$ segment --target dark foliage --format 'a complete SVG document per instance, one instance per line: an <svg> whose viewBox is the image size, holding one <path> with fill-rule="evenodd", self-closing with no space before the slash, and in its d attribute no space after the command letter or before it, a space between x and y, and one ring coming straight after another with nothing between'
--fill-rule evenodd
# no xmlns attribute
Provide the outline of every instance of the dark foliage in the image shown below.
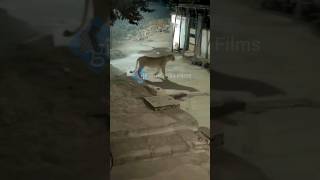
<svg viewBox="0 0 320 180"><path fill-rule="evenodd" d="M139 21L143 19L143 17L141 13L146 12L153 12L154 10L149 8L149 4L150 0L112 0L114 1L113 6L113 10L111 14L111 18L112 22L115 22L117 19L126 20L131 24L135 24L137 25Z"/></svg>

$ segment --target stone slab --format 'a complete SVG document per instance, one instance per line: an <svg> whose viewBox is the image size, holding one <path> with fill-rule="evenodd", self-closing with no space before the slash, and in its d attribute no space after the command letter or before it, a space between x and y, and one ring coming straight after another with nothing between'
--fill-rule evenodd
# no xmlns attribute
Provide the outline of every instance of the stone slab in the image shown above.
<svg viewBox="0 0 320 180"><path fill-rule="evenodd" d="M156 96L144 97L144 100L155 110L159 110L165 108L176 107L180 107L180 103L172 97L171 96L167 96L163 95L165 96Z"/></svg>

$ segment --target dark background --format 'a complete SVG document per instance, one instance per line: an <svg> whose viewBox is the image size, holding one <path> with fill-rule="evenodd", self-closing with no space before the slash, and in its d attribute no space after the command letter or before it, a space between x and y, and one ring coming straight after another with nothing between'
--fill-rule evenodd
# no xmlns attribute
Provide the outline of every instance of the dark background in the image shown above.
<svg viewBox="0 0 320 180"><path fill-rule="evenodd" d="M270 3L262 6L263 1L247 0L229 0L219 1L211 1L213 10L212 28L213 38L212 55L211 91L212 113L213 121L211 129L217 129L223 132L224 145L219 148L212 148L211 174L214 179L268 179L272 180L291 179L319 179L319 144L316 139L319 135L319 84L317 79L319 75L319 49L320 45L318 20L316 3L311 6L305 5L305 9L301 17L295 14L288 8L284 8L279 1L264 1Z"/></svg>

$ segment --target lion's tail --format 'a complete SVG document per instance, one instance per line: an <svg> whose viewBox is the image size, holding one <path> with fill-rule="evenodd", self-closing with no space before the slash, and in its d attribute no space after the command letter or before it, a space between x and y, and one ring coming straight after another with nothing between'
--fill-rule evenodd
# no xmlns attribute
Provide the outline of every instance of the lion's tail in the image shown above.
<svg viewBox="0 0 320 180"><path fill-rule="evenodd" d="M133 73L137 71L138 69L139 59L137 59L136 64L135 70L129 72L132 73Z"/></svg>

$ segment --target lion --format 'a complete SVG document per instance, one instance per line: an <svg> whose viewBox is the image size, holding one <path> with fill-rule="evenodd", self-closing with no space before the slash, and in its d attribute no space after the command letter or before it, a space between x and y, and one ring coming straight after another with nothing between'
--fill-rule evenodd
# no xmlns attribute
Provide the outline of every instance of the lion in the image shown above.
<svg viewBox="0 0 320 180"><path fill-rule="evenodd" d="M153 75L157 76L159 73L161 68L164 78L166 79L169 77L165 75L166 69L166 65L169 61L173 61L175 60L175 56L173 54L169 54L171 55L167 55L158 57L153 57L143 56L138 58L136 62L136 66L134 71L130 71L130 73L138 72L138 76L141 78L142 78L141 72L144 67L146 67L157 68L157 72Z"/></svg>

